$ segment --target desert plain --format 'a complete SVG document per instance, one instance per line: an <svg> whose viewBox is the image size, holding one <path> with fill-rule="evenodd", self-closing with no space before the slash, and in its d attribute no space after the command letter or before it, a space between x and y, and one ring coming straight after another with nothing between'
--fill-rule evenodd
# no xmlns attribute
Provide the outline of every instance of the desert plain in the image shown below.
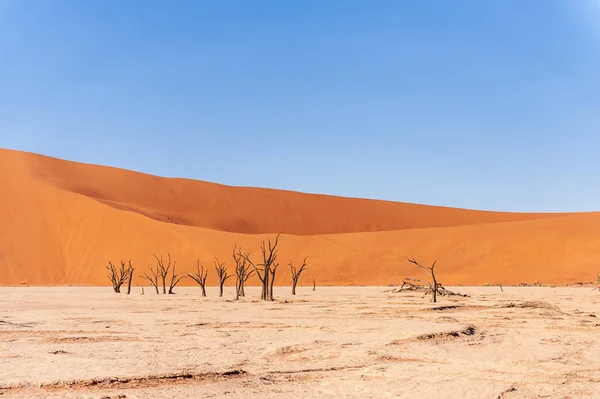
<svg viewBox="0 0 600 399"><path fill-rule="evenodd" d="M109 287L3 287L0 297L0 396L4 398L183 398L195 397L260 398L582 398L600 398L600 294L589 287L452 287L470 297L443 297L435 304L418 292L392 292L392 287L300 287L296 296L290 296L290 287L275 287L275 302L260 302L258 287L247 287L247 296L235 302L233 288L229 286L221 299L214 288L209 288L207 297L201 297L199 288L180 287L175 295L142 294L138 288L130 295L112 293Z"/></svg>

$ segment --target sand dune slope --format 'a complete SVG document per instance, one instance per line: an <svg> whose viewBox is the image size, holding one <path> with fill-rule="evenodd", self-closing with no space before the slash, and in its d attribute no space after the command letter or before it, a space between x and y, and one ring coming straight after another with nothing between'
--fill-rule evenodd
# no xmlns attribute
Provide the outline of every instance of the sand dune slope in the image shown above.
<svg viewBox="0 0 600 399"><path fill-rule="evenodd" d="M22 158L24 163L19 171L11 167L11 173L27 173L32 178L48 185L95 199L115 208L135 212L157 220L224 231L244 233L275 233L281 231L290 234L305 235L395 230L414 228L443 227L493 222L537 219L560 216L556 214L530 214L487 212L412 204L308 194L278 190L229 186L183 179L167 179L120 169L70 162L37 155L14 152L0 152L0 157L9 159Z"/></svg>
<svg viewBox="0 0 600 399"><path fill-rule="evenodd" d="M215 255L231 263L231 253L234 243L258 256L260 241L274 234L245 234L217 229L218 220L241 231L243 225L255 233L283 230L296 233L282 235L278 284L289 284L288 261L310 256L310 265L303 280L307 284L315 278L318 284L361 285L397 283L402 276L422 276L402 259L404 254L413 254L425 263L437 259L440 279L446 284L518 283L523 282L562 283L593 280L600 267L600 214L554 215L502 214L418 206L402 211L404 204L314 196L270 190L234 188L184 180L168 180L121 170L69 163L25 153L2 151L0 155L0 253L0 284L62 285L66 284L89 285L107 284L104 266L108 260L132 259L138 276L152 260L152 253L165 254L169 251L177 261L178 270L184 273L193 270L197 259L210 266ZM277 225L276 217L262 221L261 216L274 208L284 224L286 208L295 219L286 226ZM189 216L186 223L168 223L147 216L151 212L172 218ZM348 213L330 214L336 201L348 203ZM228 210L245 222L238 225L233 219L226 219ZM205 214L195 203L208 204L214 203ZM394 231L356 232L362 230L385 230L394 227ZM210 268L209 283L216 281ZM198 192L198 202L189 194ZM162 197L153 192L172 193ZM411 220L402 225L404 215ZM332 235L328 230L344 232ZM131 212L134 207L145 210ZM368 222L372 213L375 222Z"/></svg>

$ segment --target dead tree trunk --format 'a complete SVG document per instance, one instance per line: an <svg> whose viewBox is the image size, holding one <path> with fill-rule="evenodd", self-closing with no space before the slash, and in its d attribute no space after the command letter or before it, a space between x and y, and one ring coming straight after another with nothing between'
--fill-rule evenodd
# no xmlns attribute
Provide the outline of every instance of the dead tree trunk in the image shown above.
<svg viewBox="0 0 600 399"><path fill-rule="evenodd" d="M127 268L128 274L128 279L127 283L128 283L127 291L127 295L130 295L131 291L132 282L133 278L133 274L135 269L132 265L131 260L129 260L128 265L128 270Z"/></svg>
<svg viewBox="0 0 600 399"><path fill-rule="evenodd" d="M316 289L316 281L317 280L313 279L313 287L312 291L315 291Z"/></svg>
<svg viewBox="0 0 600 399"><path fill-rule="evenodd" d="M153 254L157 261L158 270L159 272L159 276L161 277L163 294L167 294L166 287L166 280L171 264L171 257L169 252L168 254L168 264L165 266L162 255L161 255L160 259L155 255Z"/></svg>
<svg viewBox="0 0 600 399"><path fill-rule="evenodd" d="M271 270L271 274L269 284L269 300L272 301L274 300L273 292L273 288L274 284L276 271L278 266L279 266L279 263L276 263L272 265L270 269Z"/></svg>
<svg viewBox="0 0 600 399"><path fill-rule="evenodd" d="M244 286L247 280L251 277L255 270L250 270L250 266L247 261L243 256L241 250L236 251L237 247L238 246L234 246L232 256L236 264L235 268L236 276L236 301L241 297L245 297Z"/></svg>
<svg viewBox="0 0 600 399"><path fill-rule="evenodd" d="M298 270L290 261L289 265L291 270L292 276L292 295L296 295L296 288L299 278L301 274L305 269L307 265L307 258L305 258L300 268ZM313 291L314 289L314 284L313 285ZM313 282L314 283L314 279Z"/></svg>
<svg viewBox="0 0 600 399"><path fill-rule="evenodd" d="M175 273L176 267L176 261L175 261L172 268L171 277L169 287L168 294L176 294L172 291L178 283L184 278L186 277L185 275L179 276Z"/></svg>
<svg viewBox="0 0 600 399"><path fill-rule="evenodd" d="M150 274L146 273L145 272L143 276L140 277L142 277L149 281L152 286L154 286L155 290L156 290L156 294L159 294L159 280L158 282L159 276L159 269L157 264L156 268L151 267L153 266L148 266L148 267Z"/></svg>
<svg viewBox="0 0 600 399"><path fill-rule="evenodd" d="M129 272L125 265L124 261L121 261L120 269L113 265L111 261L109 261L109 265L106 267L109 272L107 276L111 282L113 289L115 293L120 293L120 289L123 284L128 280Z"/></svg>
<svg viewBox="0 0 600 399"><path fill-rule="evenodd" d="M408 261L413 264L427 272L430 275L431 281L427 281L428 286L429 285L432 296L432 300L434 303L437 302L438 284L436 278L434 269L437 261L434 261L431 267L421 265L420 263L416 261L414 257L409 258L405 256Z"/></svg>
<svg viewBox="0 0 600 399"><path fill-rule="evenodd" d="M215 258L215 265L217 274L219 281L219 286L220 292L219 297L223 296L223 289L225 281L229 278L233 276L228 274L225 263L223 261L222 263L217 259L219 258Z"/></svg>
<svg viewBox="0 0 600 399"><path fill-rule="evenodd" d="M273 244L269 238L268 247L264 240L261 247L263 262L257 265L254 264L250 258L250 254L241 252L242 255L253 268L255 272L262 284L261 295L261 300L266 301L273 301L272 290L272 282L274 275L272 268L275 263L278 253L277 247L280 234L277 235Z"/></svg>
<svg viewBox="0 0 600 399"><path fill-rule="evenodd" d="M198 260L197 263L197 270L195 274L189 274L188 272L188 276L198 283L200 285L202 292L202 296L206 298L206 289L205 291L206 282L208 271L204 270L203 266L200 265L200 260Z"/></svg>

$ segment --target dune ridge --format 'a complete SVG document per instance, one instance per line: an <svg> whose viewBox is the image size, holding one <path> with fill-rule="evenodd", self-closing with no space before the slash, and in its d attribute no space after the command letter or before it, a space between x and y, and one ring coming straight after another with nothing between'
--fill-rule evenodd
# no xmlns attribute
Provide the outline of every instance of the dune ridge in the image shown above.
<svg viewBox="0 0 600 399"><path fill-rule="evenodd" d="M132 259L138 276L153 261L152 253L165 254L169 251L178 262L178 271L185 273L194 269L198 258L212 271L212 260L216 255L231 265L231 251L235 243L258 257L260 241L282 231L280 263L284 271L278 273L277 284L290 284L287 263L309 256L309 267L300 282L308 284L314 277L319 285L384 285L398 283L403 276L420 277L420 272L404 261L403 254L411 254L426 263L438 259L438 274L444 284L466 284L539 282L557 284L593 280L600 267L600 213L503 213L339 197L246 187L234 187L185 179L170 179L114 168L71 162L35 154L0 149L0 269L0 285L107 285L104 266L109 260ZM215 274L209 272L208 284L215 284ZM138 277L133 285L144 283Z"/></svg>

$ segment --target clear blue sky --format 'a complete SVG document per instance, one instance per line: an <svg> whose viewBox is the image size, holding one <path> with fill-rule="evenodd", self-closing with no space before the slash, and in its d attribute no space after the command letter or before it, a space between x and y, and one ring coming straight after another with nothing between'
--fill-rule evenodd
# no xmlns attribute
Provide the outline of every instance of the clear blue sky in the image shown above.
<svg viewBox="0 0 600 399"><path fill-rule="evenodd" d="M76 0L0 0L0 147L30 151L78 161L111 165L164 176L193 178L229 184L270 187L302 191L484 209L531 211L600 210L600 0L361 0L237 0L190 1Z"/></svg>

